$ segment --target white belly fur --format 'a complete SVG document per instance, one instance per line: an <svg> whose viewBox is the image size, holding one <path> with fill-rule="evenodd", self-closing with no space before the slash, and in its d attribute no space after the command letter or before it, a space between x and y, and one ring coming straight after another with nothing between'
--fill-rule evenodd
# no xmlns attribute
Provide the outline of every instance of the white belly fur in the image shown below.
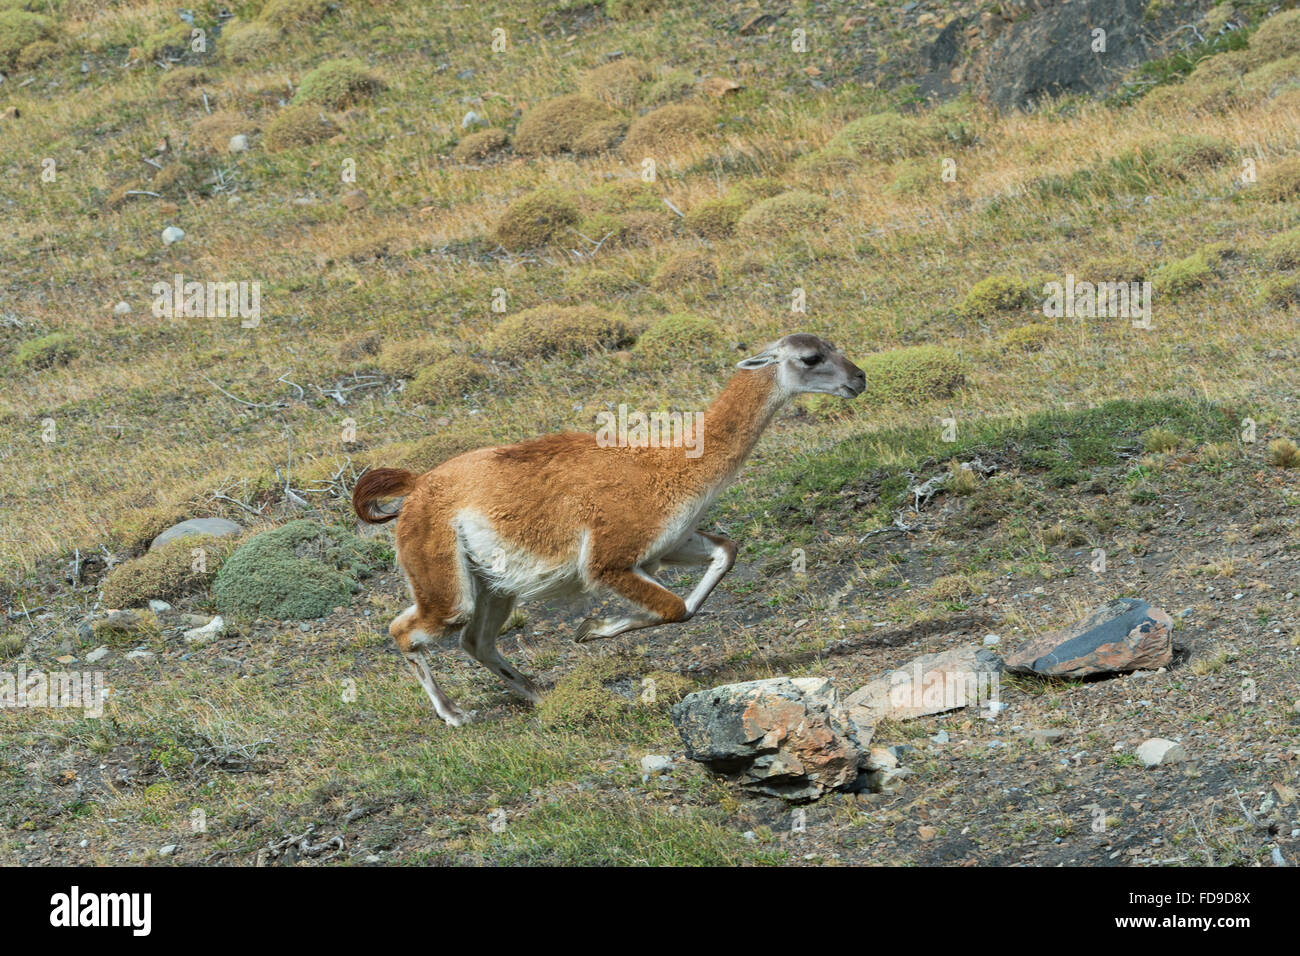
<svg viewBox="0 0 1300 956"><path fill-rule="evenodd" d="M455 526L466 555L475 566L475 572L488 582L493 589L526 600L576 596L593 588L587 570L590 548L590 533L588 529L578 531L573 554L560 562L549 561L505 540L495 531L487 517L466 508L456 515ZM674 514L637 563L642 566L656 564L660 558L681 546L694 532L699 519L730 481L720 483L699 499L689 503Z"/></svg>
<svg viewBox="0 0 1300 956"><path fill-rule="evenodd" d="M589 536L584 530L571 558L557 563L548 561L504 540L483 515L465 509L456 515L455 525L466 554L475 566L474 571L487 581L494 590L527 600L574 595L585 590L584 568L588 547Z"/></svg>

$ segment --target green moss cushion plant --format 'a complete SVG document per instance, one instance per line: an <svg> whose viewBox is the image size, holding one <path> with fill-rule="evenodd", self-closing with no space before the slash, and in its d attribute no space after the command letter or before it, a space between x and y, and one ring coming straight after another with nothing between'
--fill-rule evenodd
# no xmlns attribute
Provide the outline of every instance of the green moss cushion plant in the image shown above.
<svg viewBox="0 0 1300 956"><path fill-rule="evenodd" d="M351 532L301 518L260 534L247 541L223 563L212 586L213 599L222 614L283 620L302 620L322 617L338 606L347 605L363 579L380 569L385 546L363 540Z"/></svg>

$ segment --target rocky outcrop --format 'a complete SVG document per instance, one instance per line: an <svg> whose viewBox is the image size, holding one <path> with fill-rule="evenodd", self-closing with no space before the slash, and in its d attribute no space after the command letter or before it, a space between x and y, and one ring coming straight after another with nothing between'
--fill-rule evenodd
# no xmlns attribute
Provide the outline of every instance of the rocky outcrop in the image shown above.
<svg viewBox="0 0 1300 956"><path fill-rule="evenodd" d="M1139 670L1151 670L1170 665L1173 658L1173 621L1166 612L1138 599L1116 599L1095 610L1082 622L1074 627L1048 634L1027 643L1006 659L1008 671L1054 677L1077 678Z"/></svg>
<svg viewBox="0 0 1300 956"><path fill-rule="evenodd" d="M928 70L920 79L921 91L945 98L968 88L998 107L1031 107L1045 98L1069 94L1095 94L1113 91L1130 71L1142 63L1174 51L1191 36L1184 26L1196 22L1211 4L1181 0L1040 0L1002 5L1001 14L989 10L951 18L923 53L924 68Z"/></svg>
<svg viewBox="0 0 1300 956"><path fill-rule="evenodd" d="M813 800L830 790L851 788L864 769L870 729L853 723L827 680L820 678L778 678L725 685L688 695L672 709L672 719L686 746L687 756L722 774L733 776L748 790L793 801Z"/></svg>

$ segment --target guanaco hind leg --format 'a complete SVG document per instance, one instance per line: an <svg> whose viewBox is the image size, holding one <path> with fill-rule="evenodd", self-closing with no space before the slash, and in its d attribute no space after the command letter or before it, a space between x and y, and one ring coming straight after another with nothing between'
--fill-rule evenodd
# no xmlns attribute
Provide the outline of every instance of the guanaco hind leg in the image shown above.
<svg viewBox="0 0 1300 956"><path fill-rule="evenodd" d="M519 671L499 653L496 647L496 641L515 604L515 597L490 591L480 586L475 607L475 615L461 634L461 647L469 654L523 697L535 704L540 703L541 695L533 681Z"/></svg>

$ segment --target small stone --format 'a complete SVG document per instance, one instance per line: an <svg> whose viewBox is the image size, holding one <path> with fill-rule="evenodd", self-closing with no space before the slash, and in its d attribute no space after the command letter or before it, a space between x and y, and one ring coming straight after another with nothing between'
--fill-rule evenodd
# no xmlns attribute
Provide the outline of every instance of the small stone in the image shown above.
<svg viewBox="0 0 1300 956"><path fill-rule="evenodd" d="M129 660L147 660L151 659L156 655L152 651L141 649L134 649L126 654L125 658Z"/></svg>
<svg viewBox="0 0 1300 956"><path fill-rule="evenodd" d="M224 631L224 619L218 614L204 626L187 630L184 634L184 640L188 643L202 643L220 636Z"/></svg>
<svg viewBox="0 0 1300 956"><path fill-rule="evenodd" d="M906 778L911 775L911 771L901 768L869 771L863 775L863 781L867 790L872 793L888 795L895 794L903 788Z"/></svg>
<svg viewBox="0 0 1300 956"><path fill-rule="evenodd" d="M949 741L949 733L945 730L940 730L937 734L930 738L931 742L938 744L947 744Z"/></svg>
<svg viewBox="0 0 1300 956"><path fill-rule="evenodd" d="M938 832L936 828L927 825L918 828L918 835L922 842L928 842L934 839Z"/></svg>
<svg viewBox="0 0 1300 956"><path fill-rule="evenodd" d="M128 302L124 301L120 301L113 306L113 314L119 316L131 314L132 308Z"/></svg>
<svg viewBox="0 0 1300 956"><path fill-rule="evenodd" d="M249 142L248 137L244 134L236 134L229 139L228 147L228 151L233 153L246 152L249 148Z"/></svg>
<svg viewBox="0 0 1300 956"><path fill-rule="evenodd" d="M985 647L995 646L1001 643L1001 637L996 634L989 634L984 637L983 642Z"/></svg>
<svg viewBox="0 0 1300 956"><path fill-rule="evenodd" d="M310 624L306 622L299 623L299 630L305 633L310 631Z"/></svg>
<svg viewBox="0 0 1300 956"><path fill-rule="evenodd" d="M185 232L180 228L176 226L168 226L162 232L162 240L165 245L169 246L185 238Z"/></svg>
<svg viewBox="0 0 1300 956"><path fill-rule="evenodd" d="M146 621L144 616L131 610L112 610L105 616L104 626L114 631L125 632L138 631L145 627Z"/></svg>
<svg viewBox="0 0 1300 956"><path fill-rule="evenodd" d="M486 120L479 114L473 110L469 110L464 116L461 122L461 126L462 130L469 130L481 125L486 125Z"/></svg>
<svg viewBox="0 0 1300 956"><path fill-rule="evenodd" d="M173 855L178 849L178 845L174 844L163 845L159 850L159 855L164 857Z"/></svg>
<svg viewBox="0 0 1300 956"><path fill-rule="evenodd" d="M85 661L88 663L96 663L104 659L109 655L110 651L107 646L100 646L85 655Z"/></svg>
<svg viewBox="0 0 1300 956"><path fill-rule="evenodd" d="M666 772L672 768L673 762L671 756L665 755L652 754L641 757L640 766L643 780L647 780L649 777Z"/></svg>
<svg viewBox="0 0 1300 956"><path fill-rule="evenodd" d="M700 88L706 95L716 98L721 98L744 89L743 85L736 81L719 76L711 76L701 82Z"/></svg>
<svg viewBox="0 0 1300 956"><path fill-rule="evenodd" d="M157 599L150 599L148 602L149 609L155 613L160 613L173 610L173 606L165 601Z"/></svg>
<svg viewBox="0 0 1300 956"><path fill-rule="evenodd" d="M740 27L738 31L741 36L753 35L765 29L776 22L776 17L770 14L761 12L748 18Z"/></svg>
<svg viewBox="0 0 1300 956"><path fill-rule="evenodd" d="M1162 738L1153 738L1146 741L1137 748L1135 752L1144 767L1149 768L1188 760L1187 751L1178 743Z"/></svg>
<svg viewBox="0 0 1300 956"><path fill-rule="evenodd" d="M868 752L863 765L866 770L873 771L896 769L899 765L898 757L887 748L873 747Z"/></svg>
<svg viewBox="0 0 1300 956"><path fill-rule="evenodd" d="M1027 731L1025 735L1031 739L1046 743L1050 743L1065 737L1066 731L1059 728L1050 728L1048 729L1034 729Z"/></svg>

